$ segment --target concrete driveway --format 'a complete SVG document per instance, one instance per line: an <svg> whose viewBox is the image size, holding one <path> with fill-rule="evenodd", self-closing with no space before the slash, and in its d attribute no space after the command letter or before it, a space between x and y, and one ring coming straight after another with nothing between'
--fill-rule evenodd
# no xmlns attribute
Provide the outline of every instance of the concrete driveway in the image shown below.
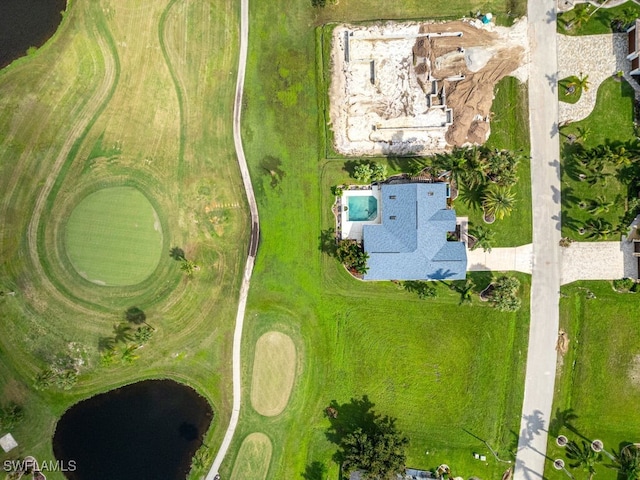
<svg viewBox="0 0 640 480"><path fill-rule="evenodd" d="M507 248L494 248L489 252L485 252L480 248L473 251L467 251L467 271L517 271L530 274L532 273L533 257L533 244L528 244L522 246Z"/></svg>

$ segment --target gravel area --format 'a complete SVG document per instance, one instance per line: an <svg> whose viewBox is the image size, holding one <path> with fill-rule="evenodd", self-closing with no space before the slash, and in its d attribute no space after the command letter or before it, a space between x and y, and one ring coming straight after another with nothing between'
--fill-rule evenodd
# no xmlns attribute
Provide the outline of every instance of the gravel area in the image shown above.
<svg viewBox="0 0 640 480"><path fill-rule="evenodd" d="M621 70L627 74L630 70L630 62L626 59L627 49L627 35L623 33L580 36L569 36L558 34L558 81L571 75L580 76L580 74L588 75L590 86L588 91L583 91L580 100L574 104L559 102L559 122L577 121L589 116L595 105L598 88L603 81Z"/></svg>
<svg viewBox="0 0 640 480"><path fill-rule="evenodd" d="M606 242L575 242L566 248L562 248L562 265L561 284L567 284L577 280L611 280L626 277L637 278L638 270L637 257L633 257L633 243L622 241L610 241Z"/></svg>

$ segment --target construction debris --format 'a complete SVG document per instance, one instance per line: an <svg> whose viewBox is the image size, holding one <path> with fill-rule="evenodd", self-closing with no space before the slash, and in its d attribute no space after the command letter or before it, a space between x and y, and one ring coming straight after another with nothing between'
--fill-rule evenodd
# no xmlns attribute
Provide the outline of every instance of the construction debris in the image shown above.
<svg viewBox="0 0 640 480"><path fill-rule="evenodd" d="M524 82L527 77L527 21L523 18L509 28L486 24L477 19L442 23L404 23L388 22L365 26L341 25L334 29L332 47L332 80L330 88L330 114L337 152L348 155L389 155L428 154L471 143L482 144L490 133L489 118L495 84L506 75L514 75Z"/></svg>

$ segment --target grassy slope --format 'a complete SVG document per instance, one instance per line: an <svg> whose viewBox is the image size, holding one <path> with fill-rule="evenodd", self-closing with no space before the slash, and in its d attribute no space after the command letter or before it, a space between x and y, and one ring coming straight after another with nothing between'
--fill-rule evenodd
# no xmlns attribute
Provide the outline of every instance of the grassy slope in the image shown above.
<svg viewBox="0 0 640 480"><path fill-rule="evenodd" d="M391 283L365 284L351 279L332 259L318 251L320 230L332 226L328 186L336 182L334 175L343 175L338 161L319 168L318 160L324 141L319 137L313 26L330 20L360 20L375 17L424 17L439 11L457 16L487 5L483 3L455 5L439 2L428 12L417 2L404 2L402 6L363 1L344 3L320 11L311 9L307 3L252 2L249 59L243 129L243 136L259 202L262 238L251 291L243 350L244 398L241 423L222 473L226 476L231 472L240 443L247 434L258 431L268 434L275 445L269 478L298 478L316 460L335 475L337 467L330 459L336 448L324 436L329 425L322 412L332 399L342 403L367 394L378 411L398 417L400 428L410 435L409 464L432 468L445 461L462 474L495 478L503 468L491 462L486 467L473 460L470 453L483 445L462 430L463 426L484 437L503 452L516 441L509 431L518 427L529 310L525 308L516 315L500 314L483 306L457 307L458 296L442 285L439 299L429 303L397 290ZM279 417L265 418L254 413L248 400L255 342L264 332L275 329L291 336L304 363L287 408ZM528 292L528 282L524 276L523 290ZM491 10L499 11L497 1Z"/></svg>
<svg viewBox="0 0 640 480"><path fill-rule="evenodd" d="M578 433L591 440L597 438L603 441L606 449L619 451L621 442L638 442L637 417L637 402L640 395L640 388L629 380L634 358L640 353L640 335L635 312L638 302L637 294L620 294L612 290L610 282L577 282L562 288L561 311L561 327L566 330L571 341L556 383L553 412L571 410L576 417L571 423L578 435L565 427L559 431L571 439L579 440ZM599 465L597 469L597 478L604 480L616 480L616 472ZM549 456L553 458L565 457L550 435ZM550 480L565 478L563 474L547 465L546 474ZM586 299L587 290L593 291L597 299Z"/></svg>
<svg viewBox="0 0 640 480"><path fill-rule="evenodd" d="M583 143L585 147L592 148L601 144L630 141L635 139L633 123L633 111L634 93L632 87L624 81L619 82L614 79L608 79L601 84L598 90L596 106L590 115L582 121L575 122L561 129L562 139L563 170L562 174L563 188L562 192L563 200L563 235L581 241L590 240L585 236L580 236L576 231L585 221L593 217L586 209L579 208L578 204L581 199L591 200L602 194L608 201L615 201L615 205L606 213L599 215L615 226L624 212L625 199L627 195L626 187L613 176L608 177L605 185L590 185L585 181L580 181L568 166L567 157L573 150L572 146L566 143L568 134L579 135L579 128L587 129L591 132Z"/></svg>
<svg viewBox="0 0 640 480"><path fill-rule="evenodd" d="M136 2L73 2L55 38L31 57L20 60L0 73L0 216L4 219L0 228L0 289L17 291L16 296L0 299L0 363L0 403L16 399L25 405L26 421L13 431L21 446L11 457L30 452L40 459L53 459L50 443L56 417L77 400L143 378L166 376L192 384L212 402L217 417L206 441L214 449L222 437L230 410L230 398L223 393L230 384L230 343L240 271L246 250L247 218L243 208L244 197L232 145L231 120L237 45L235 30L238 18L234 2L218 3L215 7L205 1ZM84 196L109 185L131 185L146 192L159 215L165 235L162 259L150 279L137 286L106 289L83 281L70 266L64 250L63 219ZM113 324L121 320L125 309L133 304L143 309L157 333L132 366L96 367L98 337L109 335ZM55 355L66 351L69 341L81 346L86 363L77 386L69 392L34 392L31 387L35 373ZM167 251L178 244L203 268L193 281L186 281ZM52 179L50 194L36 202L48 179Z"/></svg>

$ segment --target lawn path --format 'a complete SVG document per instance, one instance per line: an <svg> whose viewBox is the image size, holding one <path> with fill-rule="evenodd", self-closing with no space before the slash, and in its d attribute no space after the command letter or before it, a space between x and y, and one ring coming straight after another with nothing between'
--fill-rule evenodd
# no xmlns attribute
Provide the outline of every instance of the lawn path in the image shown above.
<svg viewBox="0 0 640 480"><path fill-rule="evenodd" d="M530 52L529 105L531 143L533 218L533 260L531 298L531 314L524 397L514 480L543 479L549 422L551 417L555 378L556 360L555 343L559 326L560 253L559 241L561 236L560 177L558 126L556 13L554 0L538 0L528 2Z"/></svg>
<svg viewBox="0 0 640 480"><path fill-rule="evenodd" d="M34 275L38 277L50 294L71 309L81 310L92 316L95 312L74 302L61 293L50 281L41 264L38 251L38 229L40 225L40 220L48 198L61 170L67 159L74 145L78 141L107 101L108 101L115 85L118 71L117 59L109 46L109 42L99 28L95 28L95 34L97 43L101 51L104 62L104 77L93 95L79 113L75 122L68 131L65 141L57 155L45 182L37 197L28 227L27 234L27 243Z"/></svg>
<svg viewBox="0 0 640 480"><path fill-rule="evenodd" d="M235 148L245 190L250 209L252 225L247 259L240 291L234 334L232 360L233 358L233 401L231 418L220 448L207 475L205 480L213 480L217 475L234 435L238 423L241 401L241 358L240 353L244 318L249 287L259 240L259 220L257 206L250 176L241 140L241 115L244 81L246 66L249 22L248 15L249 5L248 0L241 0L240 36L238 70L235 96L233 120L233 132Z"/></svg>

